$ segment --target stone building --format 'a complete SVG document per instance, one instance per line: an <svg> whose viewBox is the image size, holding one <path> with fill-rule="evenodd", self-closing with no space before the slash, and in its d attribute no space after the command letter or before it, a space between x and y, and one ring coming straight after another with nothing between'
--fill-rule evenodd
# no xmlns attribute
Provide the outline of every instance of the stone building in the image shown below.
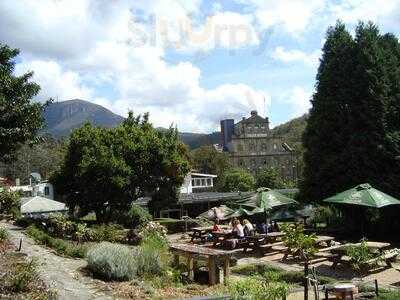
<svg viewBox="0 0 400 300"><path fill-rule="evenodd" d="M268 117L264 118L257 114L257 111L251 111L251 116L242 120L235 124L233 119L221 120L221 136L222 146L224 150L230 153L233 165L247 170L254 174L259 170L268 167L272 167L278 170L284 178L295 180L297 179L297 169L296 156L293 150L279 137L273 136L269 126L269 122Z"/></svg>

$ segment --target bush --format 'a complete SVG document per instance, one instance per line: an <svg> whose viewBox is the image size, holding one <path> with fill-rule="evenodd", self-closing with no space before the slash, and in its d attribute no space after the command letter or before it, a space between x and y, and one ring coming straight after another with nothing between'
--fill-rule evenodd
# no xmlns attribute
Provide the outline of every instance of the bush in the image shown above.
<svg viewBox="0 0 400 300"><path fill-rule="evenodd" d="M59 254L71 257L76 257L81 258L85 257L86 251L86 246L82 245L75 245L71 243L58 238L54 238L49 235L44 231L38 228L34 225L30 225L27 229L27 234L31 237L37 242L53 249Z"/></svg>
<svg viewBox="0 0 400 300"><path fill-rule="evenodd" d="M129 280L135 278L137 271L137 264L135 259L136 255L131 249L126 246L116 244L112 244L107 242L103 242L89 250L87 255L88 267L93 273L102 278L109 280Z"/></svg>
<svg viewBox="0 0 400 300"><path fill-rule="evenodd" d="M303 233L303 225L284 224L282 226L282 230L285 234L283 240L284 245L293 251L299 251L302 259L307 259L316 253L317 250L315 246L316 237L315 234L307 235Z"/></svg>
<svg viewBox="0 0 400 300"><path fill-rule="evenodd" d="M88 228L86 224L84 223L79 223L75 225L77 226L73 235L73 239L79 242L79 243L93 240L94 236L94 233L92 229Z"/></svg>
<svg viewBox="0 0 400 300"><path fill-rule="evenodd" d="M100 242L104 241L113 242L119 242L124 240L123 232L122 231L123 227L119 225L115 224L100 224L102 225L97 225L92 227L92 237L93 241L97 241Z"/></svg>
<svg viewBox="0 0 400 300"><path fill-rule="evenodd" d="M75 226L74 222L70 221L67 217L61 214L54 214L52 215L51 215L47 222L48 230L50 232L54 235L58 237L62 237L71 236L74 232Z"/></svg>
<svg viewBox="0 0 400 300"><path fill-rule="evenodd" d="M36 270L37 266L36 261L32 260L31 261L22 263L16 265L13 274L10 276L8 285L12 292L19 292L26 291L31 283L38 279L38 275Z"/></svg>
<svg viewBox="0 0 400 300"><path fill-rule="evenodd" d="M15 218L19 217L20 215L20 197L18 193L16 192L0 191L0 212L6 214L10 214Z"/></svg>
<svg viewBox="0 0 400 300"><path fill-rule="evenodd" d="M255 185L255 180L253 176L245 170L237 168L238 169L232 169L224 173L221 179L220 184L221 185L220 190L226 192L241 191L245 192L253 189Z"/></svg>
<svg viewBox="0 0 400 300"><path fill-rule="evenodd" d="M139 246L137 255L138 273L140 275L159 275L164 274L167 269L170 262L170 254L168 250L168 245L165 240L153 234L145 237L142 241L141 245Z"/></svg>
<svg viewBox="0 0 400 300"><path fill-rule="evenodd" d="M7 239L8 241L9 236L8 232L5 228L1 227L0 228L0 243L2 243L6 241Z"/></svg>
<svg viewBox="0 0 400 300"><path fill-rule="evenodd" d="M362 240L360 244L361 245L356 245L347 247L346 249L346 253L350 258L350 263L353 268L357 271L361 271L363 266L366 262L374 257L373 254L370 249L367 245L366 240Z"/></svg>
<svg viewBox="0 0 400 300"><path fill-rule="evenodd" d="M167 233L167 229L163 226L156 222L150 222L140 228L139 234L143 241L145 241L148 239L152 241L153 242L152 240L157 240L161 244L167 245L168 244Z"/></svg>
<svg viewBox="0 0 400 300"><path fill-rule="evenodd" d="M131 228L135 228L139 226L147 223L151 221L152 217L148 211L140 206L135 204L132 204L127 217L128 221L126 225Z"/></svg>
<svg viewBox="0 0 400 300"><path fill-rule="evenodd" d="M289 290L289 285L283 282L273 281L269 282L253 276L251 276L244 279L229 281L228 284L228 289L230 296L234 299L270 300L276 300L285 299L288 294Z"/></svg>

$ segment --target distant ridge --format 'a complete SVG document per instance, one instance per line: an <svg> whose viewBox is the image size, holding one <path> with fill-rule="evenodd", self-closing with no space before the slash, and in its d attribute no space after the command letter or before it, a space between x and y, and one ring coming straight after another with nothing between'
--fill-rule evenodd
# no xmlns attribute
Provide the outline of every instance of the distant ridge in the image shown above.
<svg viewBox="0 0 400 300"><path fill-rule="evenodd" d="M86 101L78 99L68 100L69 101L55 102L51 103L45 110L44 115L46 126L44 130L47 133L57 138L68 136L73 129L81 127L85 122L89 122L96 126L111 127L115 127L124 120L124 118L99 105Z"/></svg>
<svg viewBox="0 0 400 300"><path fill-rule="evenodd" d="M74 99L65 101L52 103L45 109L44 116L46 125L43 132L57 138L69 136L73 129L81 127L84 123L89 122L95 126L110 127L114 127L121 123L124 119L123 117L114 113L100 105L95 104L81 99ZM179 134L182 141L191 149L197 148L203 145L207 145L219 143L220 137L219 132L209 134L191 133L184 133Z"/></svg>

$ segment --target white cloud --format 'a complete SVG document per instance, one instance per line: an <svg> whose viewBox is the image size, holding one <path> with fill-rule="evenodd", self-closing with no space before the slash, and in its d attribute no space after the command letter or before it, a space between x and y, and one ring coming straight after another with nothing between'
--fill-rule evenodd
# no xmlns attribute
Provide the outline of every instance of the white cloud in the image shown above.
<svg viewBox="0 0 400 300"><path fill-rule="evenodd" d="M34 70L34 74L33 81L40 83L41 90L37 98L40 101L45 101L50 98L63 100L75 98L86 99L91 99L93 95L93 91L82 83L82 78L78 73L68 70L63 70L61 66L55 61L32 60L28 62L22 62L16 65L15 73L19 75Z"/></svg>
<svg viewBox="0 0 400 300"><path fill-rule="evenodd" d="M287 32L294 35L304 32L313 19L326 5L326 0L284 0L276 1L254 0L237 0L237 1L250 6L255 12L259 25L263 30L272 26L279 25Z"/></svg>
<svg viewBox="0 0 400 300"><path fill-rule="evenodd" d="M298 117L308 112L311 107L311 101L310 103L311 96L311 92L301 87L297 86L290 91L291 92L287 95L286 102L290 104L291 108L291 117Z"/></svg>
<svg viewBox="0 0 400 300"><path fill-rule="evenodd" d="M297 49L287 50L283 47L279 46L274 49L274 50L272 54L272 57L277 60L281 61L285 63L295 63L300 62L311 67L315 68L317 67L319 63L319 59L321 56L321 50L317 50L309 54L306 53Z"/></svg>

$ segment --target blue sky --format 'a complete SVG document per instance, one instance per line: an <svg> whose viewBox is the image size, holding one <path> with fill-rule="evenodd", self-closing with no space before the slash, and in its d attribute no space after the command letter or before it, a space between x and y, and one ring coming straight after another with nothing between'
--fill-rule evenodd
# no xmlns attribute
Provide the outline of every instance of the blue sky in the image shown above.
<svg viewBox="0 0 400 300"><path fill-rule="evenodd" d="M279 1L253 0L210 1L206 0L155 0L151 1L107 0L1 0L0 5L0 42L22 49L16 68L17 75L30 70L35 72L34 79L43 87L36 101L44 101L50 97L60 101L76 98L84 99L102 105L119 114L126 115L129 109L139 113L150 112L150 120L157 126L177 125L180 131L207 132L218 130L219 120L225 118L239 119L253 109L269 117L273 126L277 125L307 112L310 106L309 99L313 92L317 67L327 28L340 18L352 31L359 20L366 21L371 20L379 25L382 31L398 34L400 26L400 0L335 0L283 0Z"/></svg>

